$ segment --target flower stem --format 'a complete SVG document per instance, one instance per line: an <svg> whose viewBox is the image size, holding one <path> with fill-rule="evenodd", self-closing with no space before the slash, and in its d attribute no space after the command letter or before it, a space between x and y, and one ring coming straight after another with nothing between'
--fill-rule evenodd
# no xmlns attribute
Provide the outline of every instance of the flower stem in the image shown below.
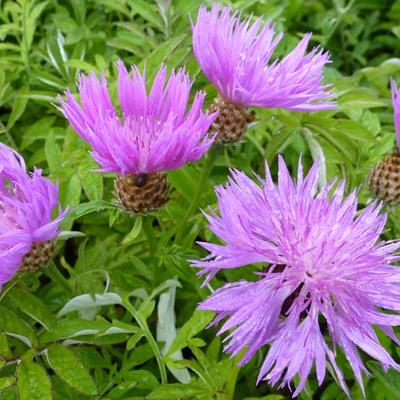
<svg viewBox="0 0 400 400"><path fill-rule="evenodd" d="M181 244L185 236L186 225L192 216L195 211L199 208L202 196L204 192L205 186L212 169L215 161L219 153L221 148L221 144L214 144L209 151L207 155L196 191L194 195L191 203L184 216L179 224L177 228L175 239L175 244Z"/></svg>
<svg viewBox="0 0 400 400"><path fill-rule="evenodd" d="M164 384L168 381L167 377L167 373L165 365L163 361L161 353L156 341L153 336L147 324L147 322L138 312L133 306L129 300L129 296L126 295L122 297L122 303L125 308L129 311L139 326L142 330L144 335L153 351L155 357L159 368L161 379L161 383Z"/></svg>

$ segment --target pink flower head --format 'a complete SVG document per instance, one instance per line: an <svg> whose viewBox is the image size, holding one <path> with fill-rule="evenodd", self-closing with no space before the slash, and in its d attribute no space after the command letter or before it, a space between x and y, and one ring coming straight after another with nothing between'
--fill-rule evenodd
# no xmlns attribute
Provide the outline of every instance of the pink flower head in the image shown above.
<svg viewBox="0 0 400 400"><path fill-rule="evenodd" d="M60 97L62 111L77 133L91 145L93 157L101 167L100 172L115 172L123 175L149 173L177 169L186 163L200 159L212 144L213 139L206 134L216 115L201 112L206 94L200 92L196 94L192 106L188 110L188 104L192 83L183 69L176 72L172 71L168 80L166 68L161 66L156 76L151 90L147 94L145 73L141 74L136 66L132 66L132 77L128 72L122 62L118 62L118 95L121 112L121 117L112 104L104 75L99 80L93 72L88 76L82 75L79 82L80 105L68 90L66 94L66 102Z"/></svg>
<svg viewBox="0 0 400 400"><path fill-rule="evenodd" d="M35 169L33 173L28 173L23 158L16 152L0 142L0 287L12 278L18 270L25 254L29 253L33 244L55 239L59 233L59 225L68 210L59 213L58 218L52 219L54 209L58 204L58 187L47 178L43 177L41 169Z"/></svg>
<svg viewBox="0 0 400 400"><path fill-rule="evenodd" d="M323 68L329 61L329 54L317 47L306 53L307 46L311 38L311 34L306 34L296 47L284 58L270 63L272 53L281 39L283 34L276 35L272 24L263 22L261 18L257 19L252 25L250 19L241 21L238 13L231 14L229 7L222 8L217 3L209 12L204 5L200 8L196 24L192 24L194 54L207 78L216 86L221 96L228 102L241 105L268 108L281 108L297 111L315 111L336 108L336 104L328 100L333 96L329 89L330 85L321 84Z"/></svg>
<svg viewBox="0 0 400 400"><path fill-rule="evenodd" d="M395 84L394 80L391 81L392 103L394 111L394 124L395 126L396 138L397 147L400 151L400 100L399 91Z"/></svg>
<svg viewBox="0 0 400 400"><path fill-rule="evenodd" d="M343 182L333 191L334 181L318 190L318 162L314 165L304 179L300 162L297 183L292 180L283 159L279 158L278 185L274 184L267 165L265 179L255 183L241 172L234 170L227 186L216 188L220 214L207 215L211 231L222 240L223 244L201 243L210 253L206 259L192 263L210 278L221 269L235 268L254 263L267 264L258 281L252 282L243 280L225 285L200 304L200 309L214 311L217 315L216 322L226 319L218 334L229 331L225 350L234 356L246 348L241 364L245 363L264 345L270 346L259 373L258 381L265 380L272 384L289 385L297 374L301 377L293 396L300 394L314 364L319 385L323 382L328 362L344 392L349 393L341 371L335 361L336 347L341 348L354 372L355 377L363 389L362 372L367 372L359 353L359 349L381 362L384 368L392 367L400 371L399 366L380 343L374 328L378 328L384 333L398 343L392 327L400 324L400 269L392 264L400 259L395 253L400 243L379 241L387 216L380 214L381 205L376 202L357 212L357 195L355 191L345 198ZM330 335L330 341L325 340L324 335Z"/></svg>

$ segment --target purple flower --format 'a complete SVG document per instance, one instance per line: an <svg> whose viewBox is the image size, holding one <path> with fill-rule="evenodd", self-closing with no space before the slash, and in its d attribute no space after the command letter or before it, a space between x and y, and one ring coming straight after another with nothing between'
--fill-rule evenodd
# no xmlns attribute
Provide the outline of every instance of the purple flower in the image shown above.
<svg viewBox="0 0 400 400"><path fill-rule="evenodd" d="M391 82L392 99L392 103L394 110L394 122L396 134L396 136L397 147L400 151L400 101L399 90L396 86L396 85L393 79Z"/></svg>
<svg viewBox="0 0 400 400"><path fill-rule="evenodd" d="M122 62L118 62L118 95L121 114L113 107L104 74L100 81L93 72L88 76L81 76L79 84L80 105L68 90L66 94L66 101L59 97L62 111L77 133L91 145L93 157L101 167L100 172L115 172L122 175L132 174L137 175L177 169L186 163L200 159L212 144L213 139L207 135L208 129L216 116L201 112L205 96L203 92L196 93L192 106L188 108L189 97L192 84L184 70L172 71L167 81L166 67L161 67L156 76L151 90L147 94L145 73L141 74L136 66L132 66L132 77L128 72Z"/></svg>
<svg viewBox="0 0 400 400"><path fill-rule="evenodd" d="M196 24L192 23L193 35L193 48L195 56L207 78L216 86L221 96L228 102L248 107L281 108L298 111L315 111L336 108L335 103L331 102L332 93L328 90L330 86L321 84L323 66L329 62L329 55L319 48L313 48L307 55L306 50L312 34L307 34L289 54L281 60L270 61L273 52L283 35L276 35L272 24L263 22L260 17L251 25L251 18L240 22L240 14L236 13L231 14L229 7L222 8L216 4L209 12L204 5L200 8Z"/></svg>
<svg viewBox="0 0 400 400"><path fill-rule="evenodd" d="M59 225L67 211L59 212L58 218L52 219L54 209L58 204L58 187L47 178L43 177L41 169L35 169L33 173L28 173L23 158L16 152L0 142L0 287L14 276L21 266L23 259L31 250L33 246L55 239L59 233Z"/></svg>
<svg viewBox="0 0 400 400"><path fill-rule="evenodd" d="M255 183L241 172L233 170L227 186L216 188L220 214L213 213L207 217L212 231L224 244L200 243L210 254L205 260L194 262L194 266L202 268L201 274L207 274L209 279L221 269L235 268L254 263L262 263L266 266L258 281L252 282L243 280L225 285L200 304L200 309L217 312L216 322L226 319L218 334L229 331L225 350L234 356L246 348L241 364L246 363L264 344L270 347L259 373L258 381L265 380L272 384L289 385L297 373L301 379L293 396L301 391L314 363L319 386L323 382L328 362L331 366L341 387L349 395L342 373L335 361L336 347L341 347L362 389L362 372L367 372L358 352L358 348L382 363L383 367L400 368L380 343L374 328L378 328L384 333L398 343L392 327L400 324L400 269L392 264L400 259L395 253L400 243L379 241L387 216L380 214L381 205L375 202L361 211L357 211L357 192L344 197L344 181L333 191L334 181L318 190L318 163L315 163L304 179L300 162L296 183L292 180L283 159L279 158L278 184L274 185L267 165L265 179ZM323 335L330 335L330 341L325 340Z"/></svg>

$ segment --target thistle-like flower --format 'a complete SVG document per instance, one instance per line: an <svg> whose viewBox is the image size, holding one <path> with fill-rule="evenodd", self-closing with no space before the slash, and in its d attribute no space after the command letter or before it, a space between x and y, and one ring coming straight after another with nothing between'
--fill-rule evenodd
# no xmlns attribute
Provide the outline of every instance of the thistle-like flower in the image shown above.
<svg viewBox="0 0 400 400"><path fill-rule="evenodd" d="M399 91L393 79L391 82L392 102L394 113L394 123L396 135L396 149L391 153L386 155L374 168L371 172L369 178L369 184L371 192L377 197L388 204L400 205L400 98Z"/></svg>
<svg viewBox="0 0 400 400"><path fill-rule="evenodd" d="M235 142L241 138L252 116L247 110L248 107L279 108L297 111L315 111L335 108L335 104L329 99L333 96L328 86L321 83L323 67L329 62L329 55L317 47L306 53L306 49L312 34L307 34L285 58L270 63L271 57L283 34L276 35L272 24L264 23L260 17L252 25L250 18L241 22L239 13L231 13L228 7L223 8L219 5L214 5L210 12L203 5L199 11L196 24L192 24L194 54L207 78L216 86L219 94L211 109L220 111L212 129L219 132L218 140L225 142Z"/></svg>
<svg viewBox="0 0 400 400"><path fill-rule="evenodd" d="M350 393L335 359L337 347L341 347L362 389L362 372L367 372L357 348L383 363L384 369L390 366L399 370L399 366L379 342L375 329L378 329L398 343L392 327L400 324L400 269L392 264L400 259L395 253L400 247L400 242L379 241L387 216L379 213L381 205L375 202L358 213L356 191L345 197L343 182L333 191L334 181L318 190L318 163L315 163L304 179L300 162L296 183L292 180L283 159L279 158L278 184L274 185L267 165L265 181L260 178L258 185L241 172L233 170L227 186L216 188L220 215L213 213L207 216L212 232L222 240L223 244L199 243L211 253L205 260L192 262L194 266L202 268L201 274L207 274L209 279L221 269L235 268L254 263L264 263L266 267L255 282L243 280L225 285L200 304L200 309L217 312L216 322L226 319L218 334L229 331L225 351L235 355L245 349L241 364L245 363L264 345L270 346L259 373L258 381L265 380L274 385L280 381L280 388L290 383L298 373L300 380L293 395L297 396L303 388L314 364L319 385L323 382L328 362L344 392ZM323 335L331 336L327 341Z"/></svg>
<svg viewBox="0 0 400 400"><path fill-rule="evenodd" d="M59 208L59 215L54 220L52 216L54 209L59 205L58 198L58 187L47 178L43 177L41 169L35 169L33 173L28 173L23 159L18 153L0 142L0 287L14 276L20 270L33 270L46 265L53 255L55 239L59 233L59 225L68 210L63 211Z"/></svg>
<svg viewBox="0 0 400 400"><path fill-rule="evenodd" d="M135 212L144 212L161 207L167 199L168 185L164 171L178 169L186 163L200 159L212 144L213 138L206 133L217 115L201 112L205 96L203 92L196 93L192 106L188 108L189 97L192 84L188 76L183 69L177 72L172 71L167 81L166 67L160 67L151 89L147 94L145 73L141 74L136 66L132 66L132 77L128 72L122 62L118 62L118 94L120 113L113 107L104 74L100 80L93 73L88 76L82 75L79 82L79 92L81 105L75 100L70 91L66 91L66 102L60 96L61 110L77 133L92 146L92 157L101 167L100 172L118 173L115 184L116 193L121 203L127 210Z"/></svg>

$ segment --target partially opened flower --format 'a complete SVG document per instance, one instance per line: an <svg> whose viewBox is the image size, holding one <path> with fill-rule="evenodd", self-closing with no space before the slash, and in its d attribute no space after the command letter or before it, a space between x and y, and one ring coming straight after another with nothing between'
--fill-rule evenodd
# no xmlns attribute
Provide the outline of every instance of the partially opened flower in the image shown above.
<svg viewBox="0 0 400 400"><path fill-rule="evenodd" d="M392 327L400 324L400 269L392 264L400 259L395 252L400 246L400 242L386 242L378 240L385 226L386 216L379 213L381 206L375 202L361 211L357 211L357 196L355 191L345 198L343 182L333 191L333 181L318 190L318 162L314 165L304 179L300 162L297 182L293 181L282 158L279 158L278 185L274 184L266 165L266 179L255 183L240 171L233 171L227 186L216 188L220 215L213 213L207 217L212 231L223 243L200 243L210 254L205 260L194 262L209 279L221 269L236 268L254 263L263 263L266 267L255 282L243 280L225 285L200 304L200 309L214 311L217 315L216 322L226 319L218 334L228 332L225 350L233 355L242 352L241 364L245 363L262 347L268 345L269 349L260 371L258 381L266 380L272 384L288 385L298 374L299 380L294 397L302 390L314 364L319 386L323 382L328 363L345 393L349 393L341 371L336 362L336 348L340 347L362 388L362 372L366 372L359 350L378 360L385 369L390 366L400 371L399 366L380 343L375 329L378 329L398 343Z"/></svg>
<svg viewBox="0 0 400 400"><path fill-rule="evenodd" d="M396 205L400 204L400 98L399 91L394 81L392 79L391 83L392 103L394 111L394 121L396 140L396 147L394 151L384 157L373 169L369 177L369 183L370 189L373 194L387 203Z"/></svg>
<svg viewBox="0 0 400 400"><path fill-rule="evenodd" d="M65 215L66 211L61 211L58 200L58 187L48 179L42 176L41 170L35 169L33 173L27 172L23 158L13 150L0 142L0 287L14 276L18 270L34 270L41 266L45 266L53 255L55 239L59 233L59 225ZM53 218L53 213L58 206L58 217Z"/></svg>
<svg viewBox="0 0 400 400"><path fill-rule="evenodd" d="M168 80L165 66L160 68L154 80L151 90L147 94L145 73L141 74L136 66L132 66L132 77L128 72L122 62L118 62L118 95L120 110L116 110L112 104L105 77L98 79L94 73L87 76L82 75L79 82L80 105L68 90L66 102L60 98L62 111L77 133L91 145L93 157L101 167L100 172L110 172L118 174L115 185L116 192L122 205L130 211L143 212L158 208L166 202L168 185L164 171L178 169L186 163L200 159L212 144L213 138L206 134L216 115L202 112L205 95L202 91L195 95L192 106L188 106L192 83L183 69L177 72L172 71Z"/></svg>
<svg viewBox="0 0 400 400"><path fill-rule="evenodd" d="M204 5L199 10L197 21L193 26L193 48L195 56L207 78L216 86L219 95L211 109L219 111L219 116L215 122L213 129L219 132L219 140L225 142L234 142L240 139L252 117L247 110L248 107L279 108L297 111L315 111L335 108L335 104L329 99L333 96L328 86L321 83L324 64L329 63L329 55L319 48L314 48L307 54L306 50L312 34L307 34L289 54L281 60L270 61L273 53L283 34L276 35L272 24L263 22L260 17L252 24L250 18L241 22L239 13L232 13L228 7L222 8L217 3L209 12Z"/></svg>

